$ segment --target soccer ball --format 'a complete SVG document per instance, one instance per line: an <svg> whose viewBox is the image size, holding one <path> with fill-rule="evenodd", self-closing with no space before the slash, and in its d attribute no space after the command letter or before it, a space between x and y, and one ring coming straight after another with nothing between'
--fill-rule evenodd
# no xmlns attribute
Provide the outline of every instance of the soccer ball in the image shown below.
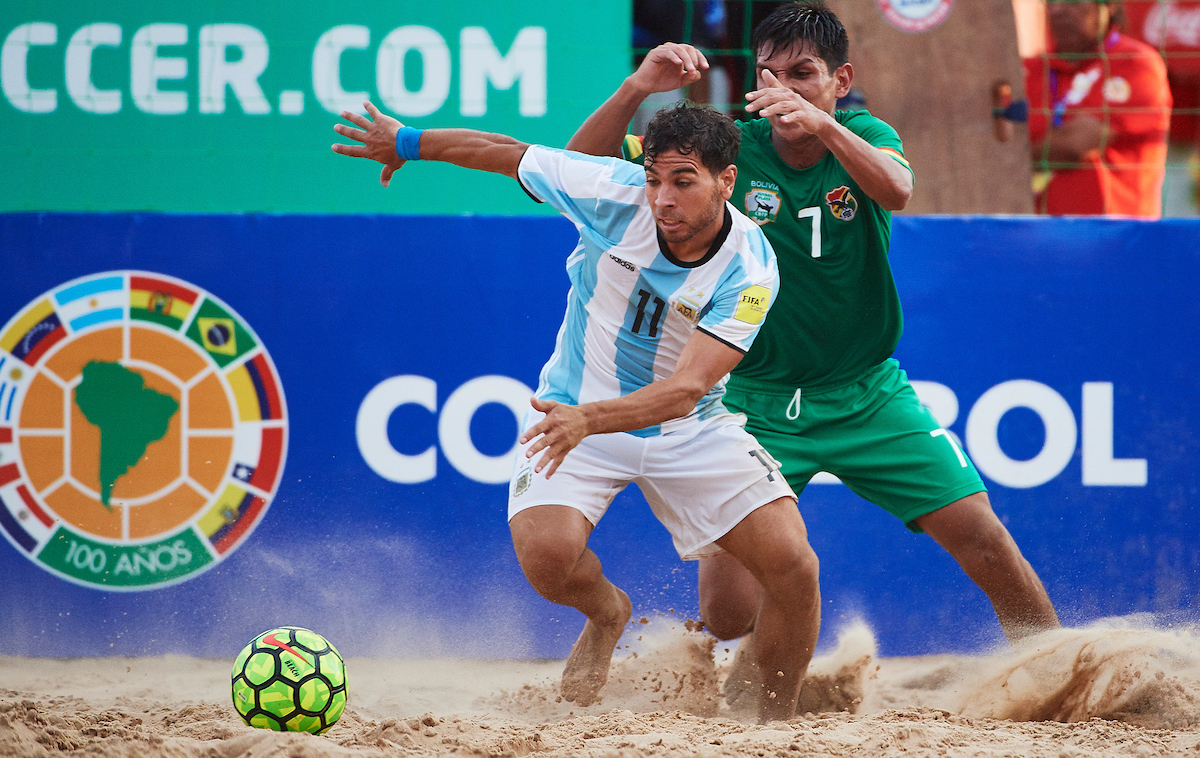
<svg viewBox="0 0 1200 758"><path fill-rule="evenodd" d="M281 627L259 634L236 657L232 671L232 697L235 708L245 723L251 726L279 731L301 731L319 734L331 727L343 714L347 697L344 664L340 652L321 635L300 627Z"/></svg>

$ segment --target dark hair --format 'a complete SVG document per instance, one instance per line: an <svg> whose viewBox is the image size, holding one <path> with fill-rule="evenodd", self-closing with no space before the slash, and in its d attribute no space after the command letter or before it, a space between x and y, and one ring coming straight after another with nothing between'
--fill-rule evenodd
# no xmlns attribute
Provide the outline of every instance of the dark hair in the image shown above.
<svg viewBox="0 0 1200 758"><path fill-rule="evenodd" d="M805 2L789 2L779 6L754 29L751 38L751 47L757 54L765 49L768 58L780 50L788 50L795 46L807 44L825 62L830 73L848 62L849 44L846 30L836 15L821 2L809 1Z"/></svg>
<svg viewBox="0 0 1200 758"><path fill-rule="evenodd" d="M1110 10L1109 22L1106 28L1101 30L1101 33L1107 35L1112 29L1124 30L1126 25L1126 11L1124 5L1124 0L1093 0L1098 5L1106 5ZM1084 0L1048 0L1052 3L1081 2Z"/></svg>
<svg viewBox="0 0 1200 758"><path fill-rule="evenodd" d="M686 101L681 101L657 112L647 126L643 141L643 149L647 160L652 163L659 154L673 149L682 154L697 153L700 161L715 176L735 161L740 145L740 132L731 118L707 105L696 104Z"/></svg>
<svg viewBox="0 0 1200 758"><path fill-rule="evenodd" d="M1110 15L1108 27L1104 30L1106 34L1113 29L1124 30L1126 25L1126 13L1124 5L1124 0L1100 0L1102 4L1107 5L1110 9Z"/></svg>

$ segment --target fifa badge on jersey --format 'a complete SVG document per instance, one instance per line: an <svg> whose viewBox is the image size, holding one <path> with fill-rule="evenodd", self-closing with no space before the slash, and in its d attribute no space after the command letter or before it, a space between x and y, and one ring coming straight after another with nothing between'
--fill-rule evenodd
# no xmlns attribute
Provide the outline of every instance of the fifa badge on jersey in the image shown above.
<svg viewBox="0 0 1200 758"><path fill-rule="evenodd" d="M513 489L513 497L517 497L524 493L529 488L532 477L532 469L524 469L518 476Z"/></svg>
<svg viewBox="0 0 1200 758"><path fill-rule="evenodd" d="M735 310L734 319L751 324L757 324L761 323L769 308L771 297L771 291L765 287L754 285L743 290L740 294L739 303Z"/></svg>
<svg viewBox="0 0 1200 758"><path fill-rule="evenodd" d="M859 203L845 184L825 194L825 201L834 216L841 221L849 221L854 219Z"/></svg>
<svg viewBox="0 0 1200 758"><path fill-rule="evenodd" d="M781 205L781 201L778 191L762 187L756 187L752 182L752 187L745 197L745 211L747 216L757 224L761 226L775 220Z"/></svg>

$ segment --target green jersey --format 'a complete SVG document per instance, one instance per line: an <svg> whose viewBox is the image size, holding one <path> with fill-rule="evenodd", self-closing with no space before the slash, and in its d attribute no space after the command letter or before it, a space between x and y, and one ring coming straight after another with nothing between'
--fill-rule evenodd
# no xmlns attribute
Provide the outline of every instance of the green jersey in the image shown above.
<svg viewBox="0 0 1200 758"><path fill-rule="evenodd" d="M731 202L759 224L777 254L781 292L752 347L734 371L738 377L805 389L847 384L891 356L903 329L901 307L888 261L892 214L867 196L830 151L810 168L796 169L785 164L771 144L771 128L766 118L741 123L742 140L737 162L738 174ZM836 121L907 167L900 138L892 127L865 111L837 111Z"/></svg>

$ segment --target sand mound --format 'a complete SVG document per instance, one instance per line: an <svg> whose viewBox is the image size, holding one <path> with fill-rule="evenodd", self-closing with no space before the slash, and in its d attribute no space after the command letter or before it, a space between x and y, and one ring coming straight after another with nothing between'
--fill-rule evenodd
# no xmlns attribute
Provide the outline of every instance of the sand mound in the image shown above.
<svg viewBox="0 0 1200 758"><path fill-rule="evenodd" d="M657 616L623 638L598 702L586 708L561 700L557 674L478 701L475 707L528 718L549 719L620 709L634 713L677 711L703 717L724 716L751 721L758 716L748 697L728 703L722 693L725 681L733 672L732 658L717 663L714 658L715 639L701 631L698 623ZM858 621L840 631L834 651L813 659L802 688L799 713L859 712L875 690L877 670L875 639L868 626Z"/></svg>
<svg viewBox="0 0 1200 758"><path fill-rule="evenodd" d="M652 619L645 619L623 637L606 683L597 702L585 708L562 700L559 693L559 680L557 675L481 700L476 707L532 718L560 718L581 713L597 713L618 709L636 713L675 711L702 716L716 716L719 706L718 680L713 658L714 638L700 631L697 624L657 615Z"/></svg>
<svg viewBox="0 0 1200 758"><path fill-rule="evenodd" d="M836 648L827 655L814 657L807 672L800 694L798 713L812 713L839 712L858 713L870 710L877 683L877 645L873 634L865 623L857 620L838 632Z"/></svg>
<svg viewBox="0 0 1200 758"><path fill-rule="evenodd" d="M1160 629L1146 619L1107 620L1082 629L1059 629L1028 639L1011 651L992 656L978 673L978 682L964 689L959 712L965 715L1026 721L1078 722L1098 718L1163 727L1188 727L1200 724L1200 633L1193 627Z"/></svg>

